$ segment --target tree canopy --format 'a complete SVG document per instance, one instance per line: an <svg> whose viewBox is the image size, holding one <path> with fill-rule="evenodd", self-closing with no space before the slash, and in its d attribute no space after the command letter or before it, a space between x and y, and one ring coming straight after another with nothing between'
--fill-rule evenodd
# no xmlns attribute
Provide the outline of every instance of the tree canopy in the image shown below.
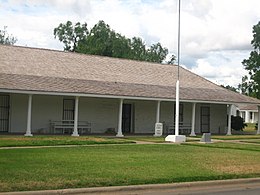
<svg viewBox="0 0 260 195"><path fill-rule="evenodd" d="M54 29L54 37L60 39L58 40L64 43L64 50L67 51L75 51L77 47L79 42L85 39L88 34L87 24L85 23L81 25L80 22L78 22L73 26L72 22L70 21L68 21L64 24L59 24L59 26Z"/></svg>
<svg viewBox="0 0 260 195"><path fill-rule="evenodd" d="M7 32L7 25L6 27L5 25L3 30L0 30L0 44L13 45L17 42L17 38L12 35L9 35Z"/></svg>
<svg viewBox="0 0 260 195"><path fill-rule="evenodd" d="M245 94L260 99L260 21L255 25L253 27L253 38L251 42L251 44L253 48L248 59L244 59L242 62L243 65L248 72L249 75L242 78L242 84L239 85L240 90Z"/></svg>
<svg viewBox="0 0 260 195"><path fill-rule="evenodd" d="M234 86L226 85L227 86L223 85L219 85L222 87L232 91L237 92L237 88L233 87Z"/></svg>
<svg viewBox="0 0 260 195"><path fill-rule="evenodd" d="M54 29L54 36L59 39L59 41L63 42L65 51L70 51L82 53L99 55L113 57L130 59L153 62L162 63L165 59L168 53L168 49L162 46L159 42L151 45L150 47L146 46L144 41L138 37L134 37L130 39L116 32L107 24L102 20L95 24L93 28L88 31L86 23L82 25L78 22L73 26L72 22L68 21L64 24L60 24L57 28ZM168 64L173 64L175 60L175 56L173 54Z"/></svg>

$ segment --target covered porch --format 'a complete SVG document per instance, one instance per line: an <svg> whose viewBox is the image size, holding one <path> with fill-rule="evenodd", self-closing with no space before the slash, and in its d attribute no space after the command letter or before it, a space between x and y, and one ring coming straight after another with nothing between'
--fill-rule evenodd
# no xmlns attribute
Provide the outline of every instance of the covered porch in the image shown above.
<svg viewBox="0 0 260 195"><path fill-rule="evenodd" d="M31 136L34 134L69 134L73 136L77 136L87 134L114 134L119 137L130 134L155 134L155 123L163 123L163 135L174 134L174 121L175 109L174 100L164 99L128 97L98 96L87 96L83 94L68 94L26 93L12 93L10 92L0 93L1 102L1 133L25 133L25 136ZM215 134L231 134L231 118L230 105L217 102L211 102L181 101L180 108L180 133L193 136L207 132ZM228 114L228 121L227 120L227 112Z"/></svg>

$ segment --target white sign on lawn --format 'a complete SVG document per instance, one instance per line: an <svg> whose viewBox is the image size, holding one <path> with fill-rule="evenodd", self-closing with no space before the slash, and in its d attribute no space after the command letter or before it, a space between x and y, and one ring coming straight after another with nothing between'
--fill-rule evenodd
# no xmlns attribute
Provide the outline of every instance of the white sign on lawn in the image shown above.
<svg viewBox="0 0 260 195"><path fill-rule="evenodd" d="M161 123L155 123L155 132L154 136L162 136L163 130L163 124Z"/></svg>

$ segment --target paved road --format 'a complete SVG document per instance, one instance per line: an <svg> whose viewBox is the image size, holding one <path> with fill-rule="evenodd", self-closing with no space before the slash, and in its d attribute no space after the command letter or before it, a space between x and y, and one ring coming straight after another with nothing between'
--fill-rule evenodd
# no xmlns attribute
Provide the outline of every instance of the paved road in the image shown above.
<svg viewBox="0 0 260 195"><path fill-rule="evenodd" d="M167 190L161 189L147 190L133 191L123 192L125 191L115 192L111 192L95 193L91 195L95 195L125 195L259 195L260 193L260 183L255 183L257 184L240 184L224 185L212 187L206 187L208 186L202 187L193 187L181 189L165 189ZM82 194L77 194L80 195L84 195Z"/></svg>

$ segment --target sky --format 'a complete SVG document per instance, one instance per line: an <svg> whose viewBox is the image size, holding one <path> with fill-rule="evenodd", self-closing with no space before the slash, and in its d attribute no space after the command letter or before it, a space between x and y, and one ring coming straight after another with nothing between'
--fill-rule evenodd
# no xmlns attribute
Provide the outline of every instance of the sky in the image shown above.
<svg viewBox="0 0 260 195"><path fill-rule="evenodd" d="M163 46L168 48L170 54L177 54L178 12L178 0L0 0L0 29L4 30L4 26L7 26L7 32L18 38L16 45L59 50L63 50L63 44L53 37L53 29L61 23L65 23L69 20L74 23L79 22L88 24L88 29L92 28L99 20L103 20L114 30L129 38L135 37L141 37L148 46L154 43L160 42ZM240 83L242 78L246 73L241 62L248 57L252 48L250 43L252 39L252 27L260 21L260 0L181 0L181 36L180 65L199 75L204 77L217 84L236 86Z"/></svg>

